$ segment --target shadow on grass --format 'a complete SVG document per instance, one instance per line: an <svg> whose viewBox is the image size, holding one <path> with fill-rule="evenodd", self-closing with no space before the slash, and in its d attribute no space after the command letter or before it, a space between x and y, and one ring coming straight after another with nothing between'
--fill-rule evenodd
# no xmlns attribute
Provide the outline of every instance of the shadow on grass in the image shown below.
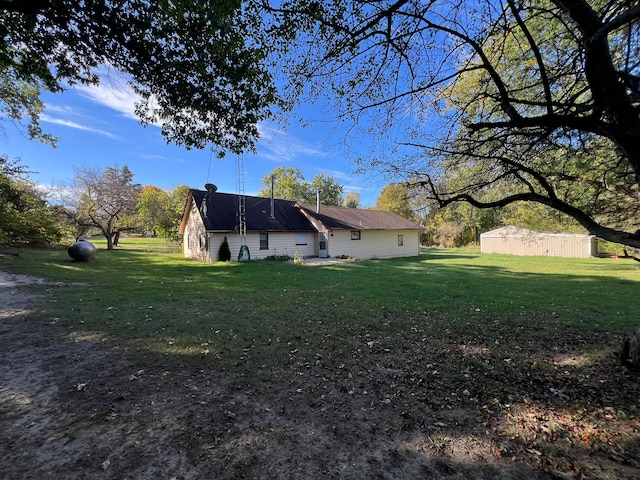
<svg viewBox="0 0 640 480"><path fill-rule="evenodd" d="M97 261L88 263L74 262L59 251L36 252L6 265L23 272L70 284L81 282L83 287L61 287L52 291L56 298L48 306L54 315L76 325L81 321L85 328L125 338L133 334L138 338L197 336L201 328L225 331L231 329L248 340L257 333L286 338L296 330L318 327L332 335L347 325L389 329L397 333L416 325L420 328L434 326L434 317L452 331L471 334L498 326L505 331L523 329L530 333L550 330L553 335L559 330L618 334L634 328L637 321L635 312L640 311L640 298L636 293L640 277L636 266L595 259L581 262L561 261L554 267L553 259L520 259L511 257L481 256L432 251L415 258L370 261L321 267L304 267L278 262L225 263L207 264L187 260L178 255L154 255L137 251L99 251ZM385 318L390 316L396 319L385 327Z"/></svg>
<svg viewBox="0 0 640 480"><path fill-rule="evenodd" d="M122 459L112 475L130 476L145 473L160 444L167 457L164 472L184 475L186 469L223 478L393 477L398 478L546 478L544 472L554 471L587 478L630 478L637 472L638 440L635 404L640 392L638 385L612 356L618 334L634 324L640 302L637 295L637 267L591 260L585 262L514 259L428 252L417 258L372 261L322 267L307 267L269 262L202 264L171 256L121 251L100 252L96 263L72 263L57 252L38 252L5 266L54 280L35 319L56 335L48 351L57 367L47 374L59 384L58 411L73 410L80 419L78 431L107 435L113 449L102 448L104 457ZM88 450L70 441L79 467ZM69 425L56 426L59 435Z"/></svg>

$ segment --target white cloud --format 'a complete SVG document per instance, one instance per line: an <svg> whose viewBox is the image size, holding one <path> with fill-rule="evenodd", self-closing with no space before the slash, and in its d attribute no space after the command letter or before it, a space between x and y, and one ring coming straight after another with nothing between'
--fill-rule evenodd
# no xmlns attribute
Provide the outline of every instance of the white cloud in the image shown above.
<svg viewBox="0 0 640 480"><path fill-rule="evenodd" d="M341 170L336 170L317 168L318 172L332 177L339 180L349 181L353 179L353 176L350 174Z"/></svg>
<svg viewBox="0 0 640 480"><path fill-rule="evenodd" d="M259 124L260 138L257 147L259 156L277 162L285 162L298 161L310 157L316 158L327 157L328 153L316 145L306 142L292 135L281 129L277 129L265 124Z"/></svg>
<svg viewBox="0 0 640 480"><path fill-rule="evenodd" d="M138 120L135 114L135 103L141 99L125 82L115 82L108 80L102 80L100 85L79 85L74 88L83 96L91 101L103 106L110 108L120 113L125 117Z"/></svg>
<svg viewBox="0 0 640 480"><path fill-rule="evenodd" d="M139 157L144 159L159 160L165 160L169 159L167 157L163 155L153 154L140 154Z"/></svg>
<svg viewBox="0 0 640 480"><path fill-rule="evenodd" d="M100 83L97 85L86 85L78 84L73 87L80 95L93 102L111 109L121 114L127 118L139 121L135 113L135 104L142 99L134 90L128 82L125 75L108 65L104 65L96 72L100 78ZM151 124L162 128L162 122L155 122Z"/></svg>
<svg viewBox="0 0 640 480"><path fill-rule="evenodd" d="M52 104L47 103L46 107L46 111L61 114L78 116L82 114L72 107L67 105L64 106Z"/></svg>
<svg viewBox="0 0 640 480"><path fill-rule="evenodd" d="M40 117L41 121L60 125L80 130L99 134L113 139L117 139L117 136L107 131L100 129L90 127L70 120L66 120L61 118L57 118L43 113Z"/></svg>

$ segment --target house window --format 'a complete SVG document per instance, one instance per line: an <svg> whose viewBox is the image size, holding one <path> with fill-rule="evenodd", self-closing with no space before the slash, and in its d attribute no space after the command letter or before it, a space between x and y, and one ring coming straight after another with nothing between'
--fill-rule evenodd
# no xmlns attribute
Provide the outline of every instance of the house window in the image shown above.
<svg viewBox="0 0 640 480"><path fill-rule="evenodd" d="M403 235L398 235L398 246L403 246Z"/></svg>
<svg viewBox="0 0 640 480"><path fill-rule="evenodd" d="M260 233L260 250L267 250L269 249L268 238L268 233Z"/></svg>
<svg viewBox="0 0 640 480"><path fill-rule="evenodd" d="M208 248L208 239L206 235L204 234L200 234L199 239L199 246L200 250L204 251L205 250Z"/></svg>
<svg viewBox="0 0 640 480"><path fill-rule="evenodd" d="M296 245L307 245L307 233L305 232L296 232Z"/></svg>
<svg viewBox="0 0 640 480"><path fill-rule="evenodd" d="M351 240L360 240L361 238L361 231L351 231Z"/></svg>

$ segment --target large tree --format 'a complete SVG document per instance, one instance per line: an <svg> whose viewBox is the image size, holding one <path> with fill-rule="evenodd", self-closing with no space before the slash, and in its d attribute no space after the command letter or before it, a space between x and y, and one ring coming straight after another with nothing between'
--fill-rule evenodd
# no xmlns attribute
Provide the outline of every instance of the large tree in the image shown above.
<svg viewBox="0 0 640 480"><path fill-rule="evenodd" d="M189 189L188 185L180 185L167 190L160 189L159 187L149 185L142 188L139 194L136 207L140 221L140 226L147 231L152 231L161 237L175 239L179 238L177 234L180 221Z"/></svg>
<svg viewBox="0 0 640 480"><path fill-rule="evenodd" d="M430 198L440 207L463 200L479 208L500 207L523 201L536 202L571 216L592 234L616 242L640 248L638 215L640 194L640 6L637 1L621 2L593 0L473 0L420 2L408 0L329 0L322 2L291 0L269 6L266 0L260 5L277 34L274 48L289 49L292 55L278 57L290 63L280 70L291 74L290 93L309 92L313 97L329 88L338 96L341 115L353 119L376 140L374 155L364 163L424 187ZM472 171L469 182L451 190L441 188L451 183L440 181L457 168Z"/></svg>
<svg viewBox="0 0 640 480"><path fill-rule="evenodd" d="M16 161L11 161L4 157L0 157L0 245L18 247L30 245L45 245L59 241L62 235L56 211L48 205L44 196L29 179L26 170Z"/></svg>
<svg viewBox="0 0 640 480"><path fill-rule="evenodd" d="M318 194L321 204L329 206L340 206L343 200L342 195L344 188L341 184L330 175L325 175L323 172L315 176L309 184L309 189L307 195L303 200L306 203L314 203L317 199Z"/></svg>
<svg viewBox="0 0 640 480"><path fill-rule="evenodd" d="M331 176L323 173L316 175L311 182L307 181L300 170L292 167L286 167L280 166L262 177L263 184L258 193L259 196L270 197L273 184L273 193L274 197L310 204L315 204L318 192L320 195L322 205L339 206L342 202L342 193L344 187Z"/></svg>
<svg viewBox="0 0 640 480"><path fill-rule="evenodd" d="M413 221L417 219L414 210L413 192L404 184L399 184L394 183L386 185L381 191L377 198L375 208L379 210L391 211L403 217Z"/></svg>
<svg viewBox="0 0 640 480"><path fill-rule="evenodd" d="M271 77L263 67L263 53L259 45L246 39L246 26L240 0L181 0L177 1L107 0L0 0L0 87L6 83L11 88L0 91L0 102L5 113L17 99L11 92L24 86L56 92L76 83L97 84L100 80L95 70L104 65L122 72L141 98L136 110L143 124L162 123L162 133L168 141L191 148L201 148L213 144L223 150L238 152L252 145L258 134L257 122L269 116L275 93ZM24 105L31 115L33 126L37 129L38 109L28 108L33 102L28 98Z"/></svg>
<svg viewBox="0 0 640 480"><path fill-rule="evenodd" d="M126 165L121 168L115 167L107 167L103 172L99 169L87 167L77 168L74 184L75 198L71 201L67 201L67 208L75 212L78 217L87 219L91 226L99 229L107 241L107 249L112 250L121 231L134 229L136 225L136 207L141 187L133 181L134 175Z"/></svg>
<svg viewBox="0 0 640 480"><path fill-rule="evenodd" d="M258 195L264 197L269 197L273 194L275 198L297 201L302 201L308 194L308 185L301 171L296 168L279 166L262 177L263 186L258 190Z"/></svg>
<svg viewBox="0 0 640 480"><path fill-rule="evenodd" d="M343 202L343 206L347 208L360 208L361 197L360 192L352 191L347 193L344 197Z"/></svg>

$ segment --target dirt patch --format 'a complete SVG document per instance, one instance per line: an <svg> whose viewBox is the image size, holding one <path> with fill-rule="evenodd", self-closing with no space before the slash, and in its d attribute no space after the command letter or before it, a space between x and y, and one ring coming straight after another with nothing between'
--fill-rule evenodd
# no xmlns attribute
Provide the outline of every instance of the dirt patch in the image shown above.
<svg viewBox="0 0 640 480"><path fill-rule="evenodd" d="M611 363L603 366L583 365L576 354L550 357L548 367L516 365L511 359L491 358L489 351L472 346L456 346L441 356L428 356L428 349L408 340L405 352L390 352L374 344L368 354L337 365L296 363L272 369L264 365L251 383L230 372L135 360L127 345L99 338L73 336L57 319L39 320L36 309L46 301L46 285L40 280L0 273L0 424L3 434L0 450L0 477L10 479L28 478L143 479L237 478L450 479L636 478L639 474L638 424L632 410L639 393L633 383L621 393L607 392L616 382L629 382L622 371L611 371ZM445 376L446 355L459 357L454 376ZM557 380L563 369L582 369L560 385ZM32 285L39 282L41 298L34 295ZM599 398L592 409L587 407L592 397ZM517 368L524 377L511 378ZM588 391L585 401L574 397Z"/></svg>

